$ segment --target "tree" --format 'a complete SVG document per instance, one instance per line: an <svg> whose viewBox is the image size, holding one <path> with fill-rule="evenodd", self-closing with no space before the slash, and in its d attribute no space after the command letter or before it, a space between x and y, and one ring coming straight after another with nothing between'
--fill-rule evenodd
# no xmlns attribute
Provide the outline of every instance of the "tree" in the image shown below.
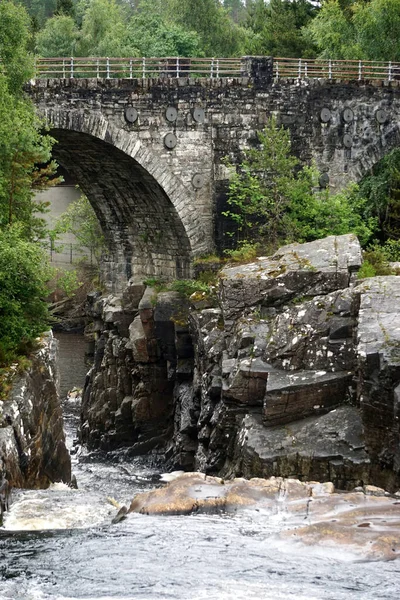
<svg viewBox="0 0 400 600"><path fill-rule="evenodd" d="M76 54L80 56L127 56L134 55L136 49L132 48L127 39L127 29L124 17L124 12L120 5L116 4L116 0L91 0L90 4L88 4L83 16L81 32Z"/></svg>
<svg viewBox="0 0 400 600"><path fill-rule="evenodd" d="M57 15L47 21L45 26L41 32L37 35L36 42L36 49L38 54L43 57L66 56L74 55L75 48L77 44L79 34L78 29L72 17L65 15Z"/></svg>
<svg viewBox="0 0 400 600"><path fill-rule="evenodd" d="M250 49L253 53L287 57L306 57L315 55L315 48L311 39L304 36L303 29L315 16L317 8L306 0L271 0L268 4L262 0L257 0L250 6L246 23L247 27L253 31L255 36L249 39L251 43Z"/></svg>
<svg viewBox="0 0 400 600"><path fill-rule="evenodd" d="M43 123L37 116L31 102L22 97L10 94L5 76L0 75L0 113L3 117L0 121L0 228L4 229L8 225L18 222L21 224L20 232L27 239L33 240L43 237L44 221L37 215L43 210L44 206L34 201L33 197L36 190L45 189L48 185L59 181L54 177L56 168L55 163L51 161L51 150L54 140L49 136L41 134Z"/></svg>
<svg viewBox="0 0 400 600"><path fill-rule="evenodd" d="M230 164L232 174L229 185L228 200L229 210L222 213L236 223L236 232L232 232L239 244L244 242L261 243L271 248L276 248L279 244L294 241L309 241L331 234L337 235L352 232L362 237L363 244L367 242L375 223L373 219L365 222L362 216L363 202L353 188L332 196L326 190L319 193L313 193L318 177L318 171L312 167L299 168L299 161L291 153L290 135L288 131L278 126L275 118L271 117L263 131L258 133L259 146L245 151L244 159L237 170Z"/></svg>
<svg viewBox="0 0 400 600"><path fill-rule="evenodd" d="M44 26L45 21L53 15L57 7L57 0L17 0L26 10L28 14L36 20L40 27Z"/></svg>
<svg viewBox="0 0 400 600"><path fill-rule="evenodd" d="M5 76L8 87L13 94L22 93L22 86L33 74L33 59L27 52L26 48L29 41L29 18L26 12L10 0L5 0L0 3L0 72Z"/></svg>
<svg viewBox="0 0 400 600"><path fill-rule="evenodd" d="M374 166L371 173L360 182L360 195L366 199L364 214L365 218L373 217L377 219L379 227L379 237L380 241L384 241L392 239L400 240L400 149L396 148L385 156L378 164Z"/></svg>
<svg viewBox="0 0 400 600"><path fill-rule="evenodd" d="M180 25L168 21L168 16L161 5L161 3L154 3L154 1L142 0L136 13L132 18L128 27L128 38L132 47L138 48L137 54L141 56L180 56L185 57L198 56L202 56L201 40L199 35L194 31Z"/></svg>
<svg viewBox="0 0 400 600"><path fill-rule="evenodd" d="M63 233L72 233L77 238L79 249L89 251L91 256L98 262L105 247L105 240L99 222L93 209L86 196L82 195L79 199L71 203L65 213L60 217L51 233L53 237Z"/></svg>
<svg viewBox="0 0 400 600"><path fill-rule="evenodd" d="M205 56L234 56L241 55L244 48L246 37L246 31L232 21L218 0L166 0L166 5L169 11L170 19L181 26L197 32L201 40L202 49Z"/></svg>
<svg viewBox="0 0 400 600"><path fill-rule="evenodd" d="M64 15L72 17L76 16L75 15L75 8L73 0L57 0L57 4L56 9L54 14L57 15Z"/></svg>
<svg viewBox="0 0 400 600"><path fill-rule="evenodd" d="M0 4L0 55L1 59L0 80L0 293L0 366L16 358L17 354L27 351L35 337L45 329L47 308L43 299L46 295L45 283L48 277L46 263L41 247L37 240L43 232L43 221L36 215L43 207L33 202L34 189L43 189L51 182L56 166L50 161L53 139L41 133L44 125L36 115L33 105L23 94L24 80L31 75L32 64L27 50L29 17L25 11L11 0L3 0Z"/></svg>
<svg viewBox="0 0 400 600"><path fill-rule="evenodd" d="M336 0L326 0L316 18L308 25L308 33L316 44L322 58L349 59L355 59L396 61L400 60L400 0L373 0L366 2L359 0L344 7Z"/></svg>
<svg viewBox="0 0 400 600"><path fill-rule="evenodd" d="M34 339L46 329L47 323L47 306L43 299L47 296L46 284L50 275L43 249L39 245L25 240L18 224L0 230L0 368L17 358L19 354L24 353L30 349Z"/></svg>

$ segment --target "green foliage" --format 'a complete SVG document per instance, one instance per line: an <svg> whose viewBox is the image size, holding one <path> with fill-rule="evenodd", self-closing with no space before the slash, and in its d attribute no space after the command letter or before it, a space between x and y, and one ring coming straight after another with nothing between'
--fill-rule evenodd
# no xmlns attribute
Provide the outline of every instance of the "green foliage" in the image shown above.
<svg viewBox="0 0 400 600"><path fill-rule="evenodd" d="M371 277L381 275L393 275L393 270L388 261L388 257L384 248L376 242L368 247L363 253L363 263L358 273L359 278Z"/></svg>
<svg viewBox="0 0 400 600"><path fill-rule="evenodd" d="M78 37L78 29L73 18L64 14L60 14L47 21L45 26L41 32L36 36L36 50L38 54L44 57L65 56L69 56L74 54L76 44Z"/></svg>
<svg viewBox="0 0 400 600"><path fill-rule="evenodd" d="M160 3L156 3L152 0L142 0L139 5L139 9L132 18L128 26L128 37L132 47L138 48L137 54L141 56L180 56L184 57L203 56L200 37L198 33L186 27L176 23L166 21L166 17L161 7Z"/></svg>
<svg viewBox="0 0 400 600"><path fill-rule="evenodd" d="M50 274L43 251L38 245L24 239L21 234L21 227L16 225L7 227L0 231L0 367L15 359L19 353L28 349L32 340L46 328L47 322L47 308L43 299L47 294L46 283L49 278Z"/></svg>
<svg viewBox="0 0 400 600"><path fill-rule="evenodd" d="M380 232L380 238L384 240L389 238L400 239L400 149L396 148L385 156L378 164L373 167L371 174L363 179L360 183L360 193L365 199L364 217L373 217L377 219Z"/></svg>
<svg viewBox="0 0 400 600"><path fill-rule="evenodd" d="M82 21L82 26L77 44L76 51L76 56L126 56L135 55L137 49L130 45L127 39L127 30L124 16L124 12L121 6L117 4L116 0L91 0L84 13Z"/></svg>
<svg viewBox="0 0 400 600"><path fill-rule="evenodd" d="M29 15L35 19L39 25L39 26L43 26L46 20L53 15L57 8L57 0L17 0L17 3L24 6Z"/></svg>
<svg viewBox="0 0 400 600"><path fill-rule="evenodd" d="M195 280L175 280L168 285L169 289L178 293L185 297L189 297L193 294L197 292L202 292L209 293L209 285L201 281Z"/></svg>
<svg viewBox="0 0 400 600"><path fill-rule="evenodd" d="M53 269L53 276L54 282L58 290L59 290L68 298L72 298L76 292L82 284L79 278L76 270Z"/></svg>
<svg viewBox="0 0 400 600"><path fill-rule="evenodd" d="M24 9L16 4L11 0L3 0L0 4L0 75L4 76L8 90L13 94L21 94L23 85L33 74L33 58L27 53L27 48L29 41L29 19L28 15ZM0 101L2 92L4 91L0 90ZM3 114L0 109L0 114Z"/></svg>
<svg viewBox="0 0 400 600"><path fill-rule="evenodd" d="M31 102L19 96L10 93L5 77L0 74L0 113L3 117L0 121L0 228L15 222L23 223L22 231L25 237L32 239L42 238L44 234L44 220L37 216L46 209L45 205L33 201L34 192L59 181L54 177L56 168L55 163L50 161L51 155L51 150L54 140L49 136L42 135L41 130L43 123L36 115L34 108ZM44 167L36 166L47 163Z"/></svg>
<svg viewBox="0 0 400 600"><path fill-rule="evenodd" d="M323 3L320 11L314 20L308 25L308 32L320 52L320 56L325 58L346 59L387 60L397 61L400 59L400 0L372 0L368 2L361 0L356 1L343 7L337 0L328 0Z"/></svg>
<svg viewBox="0 0 400 600"><path fill-rule="evenodd" d="M246 51L256 54L289 57L309 57L315 55L315 46L310 37L304 36L304 29L311 21L317 12L317 8L306 0L271 0L267 3L262 0L256 0L250 5L246 25L253 33L250 39L250 44Z"/></svg>
<svg viewBox="0 0 400 600"><path fill-rule="evenodd" d="M400 240L388 239L382 247L387 260L395 262L400 262Z"/></svg>
<svg viewBox="0 0 400 600"><path fill-rule="evenodd" d="M351 232L359 236L363 244L367 242L376 226L376 220L372 217L366 219L362 212L366 201L358 194L357 187L353 186L335 195L331 195L326 191L314 192L318 177L318 173L314 167L299 168L299 160L290 154L290 138L288 130L278 126L275 118L271 116L264 130L258 134L260 146L246 151L242 162L238 170L233 171L233 166L228 163L232 171L228 194L228 204L231 208L223 213L236 227L236 231L231 232L239 248L241 243L259 243L268 250L276 248L279 244L294 241L309 241L330 235L338 235Z"/></svg>
<svg viewBox="0 0 400 600"><path fill-rule="evenodd" d="M239 263L245 263L254 261L257 256L259 249L259 244L246 241L241 241L236 249L231 249L225 250L225 254L232 260Z"/></svg>
<svg viewBox="0 0 400 600"><path fill-rule="evenodd" d="M203 52L205 56L229 56L242 55L246 38L246 31L231 20L221 4L215 0L166 0L169 12L170 20L184 28L197 32L200 38Z"/></svg>
<svg viewBox="0 0 400 600"><path fill-rule="evenodd" d="M77 246L79 250L87 250L96 261L98 263L105 246L105 242L99 222L95 213L89 201L85 195L81 195L79 199L71 203L66 212L61 215L50 234L55 239L58 235L66 233L72 233L76 238L78 243Z"/></svg>

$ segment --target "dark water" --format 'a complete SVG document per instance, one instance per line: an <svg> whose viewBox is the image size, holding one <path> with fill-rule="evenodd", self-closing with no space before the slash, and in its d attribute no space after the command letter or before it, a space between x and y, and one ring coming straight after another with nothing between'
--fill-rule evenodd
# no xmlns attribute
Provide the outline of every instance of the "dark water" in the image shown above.
<svg viewBox="0 0 400 600"><path fill-rule="evenodd" d="M122 503L127 503L137 491L148 489L157 484L159 469L153 459L126 459L122 452L107 459L81 451L73 456L73 469L77 476L80 490L71 490L59 484L46 491L26 491L17 493L4 530L0 530L0 600L89 599L151 600L166 599L186 600L281 599L310 600L359 600L392 599L400 596L400 563L396 561L385 563L371 563L356 561L354 556L328 548L304 548L279 539L279 531L288 526L289 517L283 507L273 515L260 512L248 512L230 516L155 517L134 514L116 526L109 523L117 511L106 498L113 498ZM82 385L85 370L82 366L83 345L76 335L61 338L64 396L67 389ZM69 439L73 438L78 408L75 400L64 400Z"/></svg>

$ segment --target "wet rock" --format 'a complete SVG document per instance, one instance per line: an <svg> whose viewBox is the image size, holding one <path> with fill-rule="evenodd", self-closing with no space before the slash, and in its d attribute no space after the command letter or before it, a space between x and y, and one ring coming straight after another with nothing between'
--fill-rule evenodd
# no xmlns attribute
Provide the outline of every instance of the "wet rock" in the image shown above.
<svg viewBox="0 0 400 600"><path fill-rule="evenodd" d="M241 509L252 509L263 510L264 519L284 511L286 528L280 535L283 541L289 539L305 546L311 545L334 549L359 557L372 560L390 560L400 556L400 504L395 498L387 496L367 496L363 493L336 493L332 483L302 482L297 480L272 477L268 479L257 478L224 480L220 478L207 476L201 473L185 473L173 479L166 487L139 494L132 501L128 511L142 514L175 515L202 513L234 512Z"/></svg>
<svg viewBox="0 0 400 600"><path fill-rule="evenodd" d="M31 364L22 375L16 374L12 383L12 388L6 399L0 403L0 459L0 471L6 474L10 486L26 488L45 488L51 483L58 481L69 483L71 479L71 467L70 458L65 442L61 407L58 394L57 341L50 334L43 337L39 348L30 358Z"/></svg>
<svg viewBox="0 0 400 600"><path fill-rule="evenodd" d="M360 405L365 433L366 446L375 466L374 481L379 485L387 486L387 478L391 473L400 474L400 424L399 420L400 374L400 277L387 276L367 279L355 288L360 295L360 308L357 338L358 374L359 379L358 390L358 398Z"/></svg>

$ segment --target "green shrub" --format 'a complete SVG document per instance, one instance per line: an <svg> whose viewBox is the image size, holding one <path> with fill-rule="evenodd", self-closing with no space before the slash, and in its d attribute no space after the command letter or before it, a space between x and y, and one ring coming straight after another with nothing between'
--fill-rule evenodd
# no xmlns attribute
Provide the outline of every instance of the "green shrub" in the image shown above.
<svg viewBox="0 0 400 600"><path fill-rule="evenodd" d="M36 337L46 329L48 315L47 306L44 300L48 292L46 286L50 274L45 255L39 245L20 238L20 229L17 225L0 231L0 366L4 366L15 359L18 355L29 352Z"/></svg>
<svg viewBox="0 0 400 600"><path fill-rule="evenodd" d="M363 263L358 273L358 277L361 278L383 275L392 275L393 271L389 264L384 248L377 243L372 244L363 253Z"/></svg>
<svg viewBox="0 0 400 600"><path fill-rule="evenodd" d="M239 243L239 244L237 249L229 250L225 250L225 254L232 260L239 263L244 263L253 261L256 259L259 248L259 243L253 243L246 241Z"/></svg>

